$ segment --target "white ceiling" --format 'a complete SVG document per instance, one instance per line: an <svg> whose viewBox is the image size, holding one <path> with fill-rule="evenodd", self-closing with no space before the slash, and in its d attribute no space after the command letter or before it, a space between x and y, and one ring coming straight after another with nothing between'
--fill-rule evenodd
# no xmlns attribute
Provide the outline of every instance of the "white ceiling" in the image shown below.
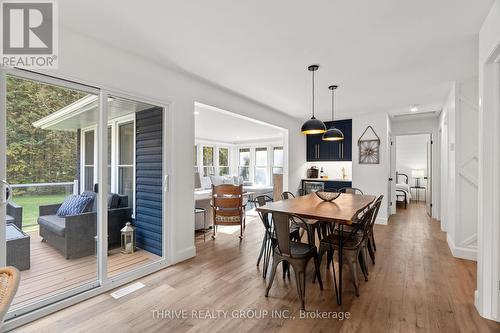
<svg viewBox="0 0 500 333"><path fill-rule="evenodd" d="M283 131L275 127L252 120L210 107L197 104L195 107L195 138L199 140L206 140L229 143L251 142L264 141L282 141L283 137Z"/></svg>
<svg viewBox="0 0 500 333"><path fill-rule="evenodd" d="M477 76L477 35L482 22L494 0L420 0L416 1L384 0L347 1L333 0L300 1L286 0L265 1L261 0L243 1L226 0L194 1L179 0L140 2L133 0L111 1L94 0L60 1L62 24L113 46L167 66L179 68L296 117L306 118L310 112L311 80L307 65L317 63L321 66L317 74L317 109L321 118L327 119L329 114L329 93L326 87L332 83L339 84L337 110L343 117L358 112L388 111L392 113L406 112L412 103L427 108L440 108L453 80L466 80Z"/></svg>

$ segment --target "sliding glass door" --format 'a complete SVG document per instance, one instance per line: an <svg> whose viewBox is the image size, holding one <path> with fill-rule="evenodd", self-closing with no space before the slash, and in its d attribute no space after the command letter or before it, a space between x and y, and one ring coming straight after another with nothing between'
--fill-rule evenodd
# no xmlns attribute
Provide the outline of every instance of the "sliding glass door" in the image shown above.
<svg viewBox="0 0 500 333"><path fill-rule="evenodd" d="M98 242L98 220L99 203L96 192L99 180L95 171L97 154L94 134L97 130L99 97L97 89L21 71L2 72L2 107L0 112L2 120L0 154L7 157L0 160L0 175L3 198L0 213L0 227L5 233L1 236L2 264L17 267L21 273L21 282L7 317L27 312L98 286L98 259L96 250ZM82 137L81 128L91 125L95 127L93 132L85 132ZM79 150L82 143L87 147L93 146L92 152ZM82 154L84 163L80 164Z"/></svg>
<svg viewBox="0 0 500 333"><path fill-rule="evenodd" d="M6 319L18 316L96 288L115 286L133 277L139 277L166 265L165 244L165 207L167 199L165 107L127 97L108 94L100 89L25 71L1 69L0 77L0 266L12 265L21 271L21 284Z"/></svg>

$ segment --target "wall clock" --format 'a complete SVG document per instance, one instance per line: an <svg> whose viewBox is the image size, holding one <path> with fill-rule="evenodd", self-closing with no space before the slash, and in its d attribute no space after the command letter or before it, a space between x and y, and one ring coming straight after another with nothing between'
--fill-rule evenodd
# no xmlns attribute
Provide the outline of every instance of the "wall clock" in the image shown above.
<svg viewBox="0 0 500 333"><path fill-rule="evenodd" d="M380 139L372 127L368 126L358 140L359 164L380 164ZM377 139L363 139L367 133L368 130L371 130L376 138Z"/></svg>

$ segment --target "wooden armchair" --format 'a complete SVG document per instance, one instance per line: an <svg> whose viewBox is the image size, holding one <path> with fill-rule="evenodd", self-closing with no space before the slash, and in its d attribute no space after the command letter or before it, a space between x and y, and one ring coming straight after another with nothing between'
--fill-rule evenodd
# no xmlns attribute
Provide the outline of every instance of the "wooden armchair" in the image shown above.
<svg viewBox="0 0 500 333"><path fill-rule="evenodd" d="M212 185L212 201L211 205L213 209L213 223L214 225L212 238L216 239L217 225L228 226L240 225L240 241L243 237L243 231L245 228L245 206L243 203L243 185L238 186L230 184L223 184L216 186Z"/></svg>

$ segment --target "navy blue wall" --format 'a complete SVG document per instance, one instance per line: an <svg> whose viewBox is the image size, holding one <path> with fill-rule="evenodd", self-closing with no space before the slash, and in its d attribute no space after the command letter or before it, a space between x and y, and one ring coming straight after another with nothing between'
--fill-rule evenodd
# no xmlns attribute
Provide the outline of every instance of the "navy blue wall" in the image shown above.
<svg viewBox="0 0 500 333"><path fill-rule="evenodd" d="M163 115L162 108L154 108L136 113L136 213L135 217L136 241L136 245L140 248L158 255L162 256L162 230L163 226L162 219L162 142L163 135L162 128L163 121L162 120Z"/></svg>

